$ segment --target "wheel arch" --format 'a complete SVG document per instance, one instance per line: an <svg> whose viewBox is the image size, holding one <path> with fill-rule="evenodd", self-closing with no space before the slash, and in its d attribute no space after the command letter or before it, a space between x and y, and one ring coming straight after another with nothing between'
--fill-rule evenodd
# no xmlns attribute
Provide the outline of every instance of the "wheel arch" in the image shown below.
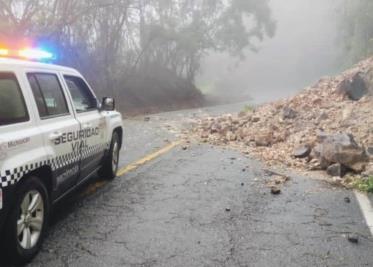
<svg viewBox="0 0 373 267"><path fill-rule="evenodd" d="M36 177L43 183L47 190L49 196L49 200L52 201L51 196L52 196L53 186L54 188L53 174L52 170L50 166L45 165L33 171L28 174L23 178L27 178L27 176L34 176Z"/></svg>
<svg viewBox="0 0 373 267"><path fill-rule="evenodd" d="M122 148L123 140L123 129L122 127L118 127L113 130L113 135L115 132L118 133L120 145L120 148Z"/></svg>

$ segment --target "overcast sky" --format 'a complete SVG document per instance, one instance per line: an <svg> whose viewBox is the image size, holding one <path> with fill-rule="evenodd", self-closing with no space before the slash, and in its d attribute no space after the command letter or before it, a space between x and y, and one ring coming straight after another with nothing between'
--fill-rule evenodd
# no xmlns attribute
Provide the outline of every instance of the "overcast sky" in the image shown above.
<svg viewBox="0 0 373 267"><path fill-rule="evenodd" d="M248 53L245 61L237 65L237 61L225 55L211 55L205 61L199 83L202 87L215 82L227 84L224 91L229 95L235 94L242 96L250 95L256 102L268 101L294 94L304 87L316 81L322 76L335 73L338 69L337 61L339 54L336 45L335 29L336 25L334 14L335 4L339 1L331 0L270 0L274 18L277 22L277 32L275 38L264 41L258 54Z"/></svg>

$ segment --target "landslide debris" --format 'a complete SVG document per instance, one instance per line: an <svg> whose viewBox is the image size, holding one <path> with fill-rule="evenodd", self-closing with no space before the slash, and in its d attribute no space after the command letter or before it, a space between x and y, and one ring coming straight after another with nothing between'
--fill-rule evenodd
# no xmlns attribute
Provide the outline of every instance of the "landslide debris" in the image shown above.
<svg viewBox="0 0 373 267"><path fill-rule="evenodd" d="M324 77L314 85L305 89L297 95L291 98L263 105L252 110L248 109L238 114L229 114L218 117L210 117L196 121L196 126L192 131L192 135L202 142L217 145L227 145L238 149L251 156L258 157L269 165L282 165L301 170L323 170L333 176L344 177L347 173L367 177L373 174L373 57L361 62L349 70L335 77ZM344 184L351 183L351 179L345 179Z"/></svg>

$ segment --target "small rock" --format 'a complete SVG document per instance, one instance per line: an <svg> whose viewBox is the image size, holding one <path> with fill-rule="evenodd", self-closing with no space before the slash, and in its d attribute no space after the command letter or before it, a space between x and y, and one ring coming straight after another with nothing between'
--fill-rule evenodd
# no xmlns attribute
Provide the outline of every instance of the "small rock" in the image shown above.
<svg viewBox="0 0 373 267"><path fill-rule="evenodd" d="M227 211L225 212L230 212L232 210L229 208L224 209Z"/></svg>
<svg viewBox="0 0 373 267"><path fill-rule="evenodd" d="M347 173L347 169L341 164L339 163L337 163L332 165L327 168L327 172L330 176L335 177L339 177L343 178L346 174Z"/></svg>
<svg viewBox="0 0 373 267"><path fill-rule="evenodd" d="M287 107L285 107L282 112L282 116L283 120L290 119L295 119L297 117L297 113L294 109Z"/></svg>
<svg viewBox="0 0 373 267"><path fill-rule="evenodd" d="M256 137L255 135L255 142L256 146L260 146L267 147L271 145L272 144L273 136L272 132L265 132L261 133L258 133Z"/></svg>
<svg viewBox="0 0 373 267"><path fill-rule="evenodd" d="M184 146L183 145L182 150L184 150L184 151L188 149L188 146Z"/></svg>
<svg viewBox="0 0 373 267"><path fill-rule="evenodd" d="M344 199L345 203L351 203L351 199L349 197L345 197Z"/></svg>
<svg viewBox="0 0 373 267"><path fill-rule="evenodd" d="M232 142L237 140L237 135L230 131L226 134L226 138L227 140Z"/></svg>
<svg viewBox="0 0 373 267"><path fill-rule="evenodd" d="M211 134L218 133L221 129L222 128L220 124L214 123L211 127L210 132Z"/></svg>
<svg viewBox="0 0 373 267"><path fill-rule="evenodd" d="M246 184L242 183L241 182L241 186L244 186Z"/></svg>
<svg viewBox="0 0 373 267"><path fill-rule="evenodd" d="M373 146L369 146L366 150L367 153L369 157L373 158Z"/></svg>
<svg viewBox="0 0 373 267"><path fill-rule="evenodd" d="M273 186L272 188L271 186L271 194L275 195L279 195L281 192L281 190L277 187Z"/></svg>
<svg viewBox="0 0 373 267"><path fill-rule="evenodd" d="M366 170L362 173L363 176L368 177L373 176L373 162L372 162L366 166Z"/></svg>
<svg viewBox="0 0 373 267"><path fill-rule="evenodd" d="M203 139L207 139L209 137L209 133L205 132L204 131L201 135L202 140Z"/></svg>
<svg viewBox="0 0 373 267"><path fill-rule="evenodd" d="M318 118L317 121L320 122L327 120L329 118L328 114L324 111L323 111Z"/></svg>
<svg viewBox="0 0 373 267"><path fill-rule="evenodd" d="M349 242L356 244L359 242L359 237L355 234L348 234L347 238Z"/></svg>
<svg viewBox="0 0 373 267"><path fill-rule="evenodd" d="M349 106L345 108L342 113L342 120L345 120L343 121L350 119L353 113L353 107L351 106Z"/></svg>
<svg viewBox="0 0 373 267"><path fill-rule="evenodd" d="M333 177L332 181L334 185L339 186L341 186L343 181L343 179L339 177Z"/></svg>
<svg viewBox="0 0 373 267"><path fill-rule="evenodd" d="M261 120L260 117L253 117L252 120L252 122L256 123L260 121Z"/></svg>
<svg viewBox="0 0 373 267"><path fill-rule="evenodd" d="M246 171L245 167L243 170L242 168L242 172L246 172Z"/></svg>
<svg viewBox="0 0 373 267"><path fill-rule="evenodd" d="M294 157L297 158L305 158L309 156L311 152L311 148L310 147L305 145L306 146L303 146L296 148L293 154Z"/></svg>

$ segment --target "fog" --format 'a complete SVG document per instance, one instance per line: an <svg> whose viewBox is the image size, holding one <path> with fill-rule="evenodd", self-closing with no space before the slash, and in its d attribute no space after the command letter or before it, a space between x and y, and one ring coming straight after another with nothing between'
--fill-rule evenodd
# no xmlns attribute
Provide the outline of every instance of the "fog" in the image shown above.
<svg viewBox="0 0 373 267"><path fill-rule="evenodd" d="M326 75L335 74L343 68L338 63L356 62L372 54L371 31L370 0L359 1L349 0L224 0L202 1L179 0L175 1L153 0L111 0L109 4L102 6L101 1L86 1L68 0L75 5L65 5L59 0L17 0L0 6L0 45L4 42L16 43L20 46L46 47L56 56L53 63L69 66L78 69L94 87L98 96L113 96L118 99L118 108L124 112L156 112L162 110L198 107L207 104L199 89L208 97L208 104L236 101L251 99L257 103L276 99L292 95ZM230 54L245 54L242 61ZM249 51L253 44L259 48L257 53ZM254 42L250 37L264 37ZM226 54L211 53L215 49Z"/></svg>
<svg viewBox="0 0 373 267"><path fill-rule="evenodd" d="M198 78L198 85L204 93L217 95L226 100L242 100L252 98L255 103L273 100L289 96L318 80L322 76L334 74L342 68L338 65L340 53L337 47L336 29L337 25L335 16L336 5L341 1L327 0L271 0L271 5L273 16L277 23L277 29L275 37L271 39L266 39L259 45L260 50L257 54L247 50L245 60L241 62L227 55L212 53L203 61L201 73Z"/></svg>

